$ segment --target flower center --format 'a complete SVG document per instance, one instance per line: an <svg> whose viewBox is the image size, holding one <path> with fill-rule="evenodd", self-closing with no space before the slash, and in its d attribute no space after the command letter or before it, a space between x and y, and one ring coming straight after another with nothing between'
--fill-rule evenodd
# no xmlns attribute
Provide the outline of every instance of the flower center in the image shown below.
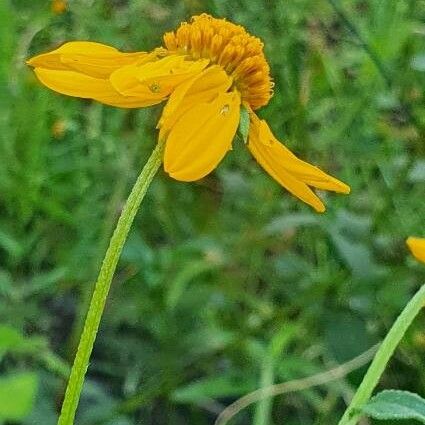
<svg viewBox="0 0 425 425"><path fill-rule="evenodd" d="M256 109L267 104L272 96L273 83L270 76L270 69L263 52L263 44L260 39L247 33L243 27L229 22L224 19L217 19L205 14L191 18L191 23L183 22L175 32L169 32L164 35L164 43L169 52L188 55L193 59L208 58L212 64L218 64L233 78L235 86L241 94L243 100L250 104L252 109Z"/></svg>

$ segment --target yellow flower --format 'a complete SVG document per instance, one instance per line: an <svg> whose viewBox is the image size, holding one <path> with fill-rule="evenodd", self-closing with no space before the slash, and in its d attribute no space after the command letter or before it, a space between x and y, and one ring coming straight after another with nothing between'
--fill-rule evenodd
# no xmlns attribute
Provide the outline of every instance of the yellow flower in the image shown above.
<svg viewBox="0 0 425 425"><path fill-rule="evenodd" d="M62 119L57 119L53 124L51 130L53 136L57 139L59 139L63 137L66 131L66 126L67 128L66 122Z"/></svg>
<svg viewBox="0 0 425 425"><path fill-rule="evenodd" d="M57 14L61 14L65 12L67 8L67 4L66 0L52 0L51 5L51 9L53 13Z"/></svg>
<svg viewBox="0 0 425 425"><path fill-rule="evenodd" d="M267 104L272 96L273 85L268 64L263 54L263 43L240 26L203 14L183 23L176 31L166 33L163 38L165 45L150 52L123 53L114 48L93 42L79 41L66 43L54 51L36 56L28 61L43 84L57 92L71 96L93 99L106 104L126 108L137 108L153 105L168 100L158 124L160 139L166 141L164 157L164 169L171 177L181 181L192 181L202 178L215 169L230 148L242 118L249 127L248 148L260 165L278 182L290 192L320 212L325 210L324 204L309 187L349 194L349 187L316 167L299 159L276 139L265 121L261 120L254 111Z"/></svg>
<svg viewBox="0 0 425 425"><path fill-rule="evenodd" d="M417 260L418 260L425 263L425 238L409 237L406 242L411 252Z"/></svg>

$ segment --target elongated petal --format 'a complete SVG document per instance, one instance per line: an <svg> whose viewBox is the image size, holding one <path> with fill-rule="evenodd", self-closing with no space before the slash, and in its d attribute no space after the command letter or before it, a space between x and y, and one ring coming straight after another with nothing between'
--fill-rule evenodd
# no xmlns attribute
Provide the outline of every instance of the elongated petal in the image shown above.
<svg viewBox="0 0 425 425"><path fill-rule="evenodd" d="M62 70L55 70L40 68L36 68L34 71L40 81L49 88L55 91L69 96L93 99L109 105L127 108L134 108L148 106L157 102L135 97L127 97L123 96L114 89L108 80L91 77L74 71Z"/></svg>
<svg viewBox="0 0 425 425"><path fill-rule="evenodd" d="M102 78L107 78L114 70L132 63L142 63L157 59L156 58L155 52L148 53L144 52L126 53L121 52L114 48L99 43L82 41L75 41L66 43L57 49L50 52L35 56L27 61L27 64L36 68L42 68L56 70L74 70L93 77Z"/></svg>
<svg viewBox="0 0 425 425"><path fill-rule="evenodd" d="M325 212L325 207L323 203L305 183L295 177L283 167L281 167L280 160L273 154L269 148L260 142L258 138L252 137L250 134L248 148L259 164L263 167L265 171L292 194L311 206L318 212Z"/></svg>
<svg viewBox="0 0 425 425"><path fill-rule="evenodd" d="M33 57L27 63L35 68L35 73L41 82L53 90L70 96L93 99L109 105L127 108L136 108L153 105L161 101L163 99L150 92L136 96L121 94L114 88L109 80L110 74L119 69L134 64L141 65L159 60L164 55L164 49L157 49L149 53L142 52L130 53L123 53L112 47L98 43L81 41L65 43L54 51Z"/></svg>
<svg viewBox="0 0 425 425"><path fill-rule="evenodd" d="M418 260L425 263L425 238L409 237L406 242L411 252L415 257Z"/></svg>
<svg viewBox="0 0 425 425"><path fill-rule="evenodd" d="M220 66L211 66L180 85L173 91L164 109L160 120L158 126L161 129L159 138L164 137L182 115L196 104L207 102L211 102L217 95L217 93L224 93L229 89L233 81Z"/></svg>
<svg viewBox="0 0 425 425"><path fill-rule="evenodd" d="M101 78L108 78L115 70L133 63L140 63L140 61L148 61L153 59L153 55L146 53L132 53L126 54L121 53L117 54L110 54L97 57L90 57L83 54L63 55L61 61L70 68L90 76Z"/></svg>
<svg viewBox="0 0 425 425"><path fill-rule="evenodd" d="M27 60L27 64L33 67L38 67L52 69L68 69L61 61L61 55L84 54L93 57L97 57L100 55L111 54L115 54L119 51L112 47L94 42L76 41L74 42L67 42L55 50L35 56Z"/></svg>
<svg viewBox="0 0 425 425"><path fill-rule="evenodd" d="M208 65L209 60L189 61L185 60L184 56L173 55L154 62L150 62L140 66L136 64L123 67L112 73L110 79L113 86L117 91L126 96L149 97L155 98L160 101L168 97L173 90L180 84L198 74Z"/></svg>
<svg viewBox="0 0 425 425"><path fill-rule="evenodd" d="M170 88L165 89L164 87L160 88L157 84L146 85L142 85L136 77L138 73L138 67L135 65L131 65L120 68L112 73L110 79L111 84L117 92L124 96L134 96L146 98L159 103L168 97L170 92Z"/></svg>
<svg viewBox="0 0 425 425"><path fill-rule="evenodd" d="M171 130L166 143L164 162L165 171L173 178L183 181L192 181L202 178L214 170L231 146L239 122L240 110L240 95L236 92L219 94L212 102L205 102L197 104L187 111L176 123Z"/></svg>
<svg viewBox="0 0 425 425"><path fill-rule="evenodd" d="M283 145L280 142L276 141L266 149L272 150L279 161L281 167L284 167L297 178L309 185L319 189L337 192L347 194L350 192L349 186L324 172L317 167L298 158ZM291 155L287 155L289 151Z"/></svg>
<svg viewBox="0 0 425 425"><path fill-rule="evenodd" d="M289 191L302 200L315 208L318 212L323 212L325 209L323 204L320 200L308 186L343 193L349 193L350 189L347 185L343 183L314 166L298 158L287 148L275 138L266 122L259 119L251 110L251 123L248 147L254 156L267 172Z"/></svg>
<svg viewBox="0 0 425 425"><path fill-rule="evenodd" d="M324 172L317 167L300 159L285 146L278 141L271 131L265 120L259 120L255 114L251 114L253 125L259 127L258 133L260 141L272 151L273 151L277 159L280 163L280 167L285 167L288 171L308 185L324 190L332 191L347 194L350 192L349 186Z"/></svg>

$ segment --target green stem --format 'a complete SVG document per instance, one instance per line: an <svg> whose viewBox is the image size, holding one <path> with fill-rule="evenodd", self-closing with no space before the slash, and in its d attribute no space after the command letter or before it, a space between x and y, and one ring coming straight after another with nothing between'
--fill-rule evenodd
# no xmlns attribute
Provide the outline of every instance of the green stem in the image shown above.
<svg viewBox="0 0 425 425"><path fill-rule="evenodd" d="M72 425L73 423L90 357L103 312L114 273L125 242L135 216L151 182L162 162L164 147L164 142L159 142L145 165L136 182L127 200L110 241L109 246L104 258L91 300L77 352L69 379L59 419L57 425Z"/></svg>
<svg viewBox="0 0 425 425"><path fill-rule="evenodd" d="M362 382L345 412L338 425L355 425L357 422L361 413L360 409L370 398L385 368L396 348L400 342L411 323L423 307L425 307L425 284L420 289L410 301L399 316L386 336L375 356Z"/></svg>

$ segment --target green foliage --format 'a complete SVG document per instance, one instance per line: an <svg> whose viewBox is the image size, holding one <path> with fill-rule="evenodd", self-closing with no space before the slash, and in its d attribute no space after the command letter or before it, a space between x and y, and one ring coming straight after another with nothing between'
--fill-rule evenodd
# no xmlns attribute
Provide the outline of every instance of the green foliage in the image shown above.
<svg viewBox="0 0 425 425"><path fill-rule="evenodd" d="M205 379L194 382L189 385L182 388L178 388L174 393L172 397L173 400L180 403L199 403L204 402L209 399L231 397L240 396L255 389L254 382L249 383L239 377L221 375L216 377L212 376Z"/></svg>
<svg viewBox="0 0 425 425"><path fill-rule="evenodd" d="M407 391L393 390L385 390L375 396L364 406L362 410L366 415L379 420L405 420L412 419L420 422L425 423L425 400L416 394Z"/></svg>
<svg viewBox="0 0 425 425"><path fill-rule="evenodd" d="M241 105L240 114L240 121L238 131L241 136L244 143L247 144L249 132L250 123L249 112L245 105Z"/></svg>
<svg viewBox="0 0 425 425"><path fill-rule="evenodd" d="M190 185L170 180L162 171L152 185L126 245L112 289L94 351L76 425L111 424L211 424L218 411L244 393L262 386L312 375L351 358L384 337L393 320L425 277L425 268L408 255L404 240L409 235L424 236L425 86L423 28L425 9L423 1L344 0L338 2L363 41L346 24L327 0L270 1L266 0L191 0L176 2L169 0L72 0L66 13L54 16L47 1L1 0L0 5L0 370L1 379L31 373L39 380L34 405L17 396L23 424L54 424L93 284L115 222L130 189L156 141L156 124L162 107L139 110L122 110L53 93L41 86L24 64L25 58L69 40L94 40L126 50L148 50L160 43L162 34L193 14L204 11L236 21L263 39L275 82L275 93L269 105L258 112L282 141L298 155L350 184L353 192L348 196L321 194L329 210L320 216L283 190L259 168L242 143L237 143L215 173ZM328 425L337 422L343 411L342 394L347 400L365 372L360 369L339 382L261 402L238 415L232 423ZM424 317L420 316L413 325L382 380L382 386L425 393ZM385 79L364 44L383 64Z"/></svg>
<svg viewBox="0 0 425 425"><path fill-rule="evenodd" d="M15 421L20 420L29 414L33 407L37 388L37 378L35 374L30 372L23 372L0 377L0 420L11 420Z"/></svg>

